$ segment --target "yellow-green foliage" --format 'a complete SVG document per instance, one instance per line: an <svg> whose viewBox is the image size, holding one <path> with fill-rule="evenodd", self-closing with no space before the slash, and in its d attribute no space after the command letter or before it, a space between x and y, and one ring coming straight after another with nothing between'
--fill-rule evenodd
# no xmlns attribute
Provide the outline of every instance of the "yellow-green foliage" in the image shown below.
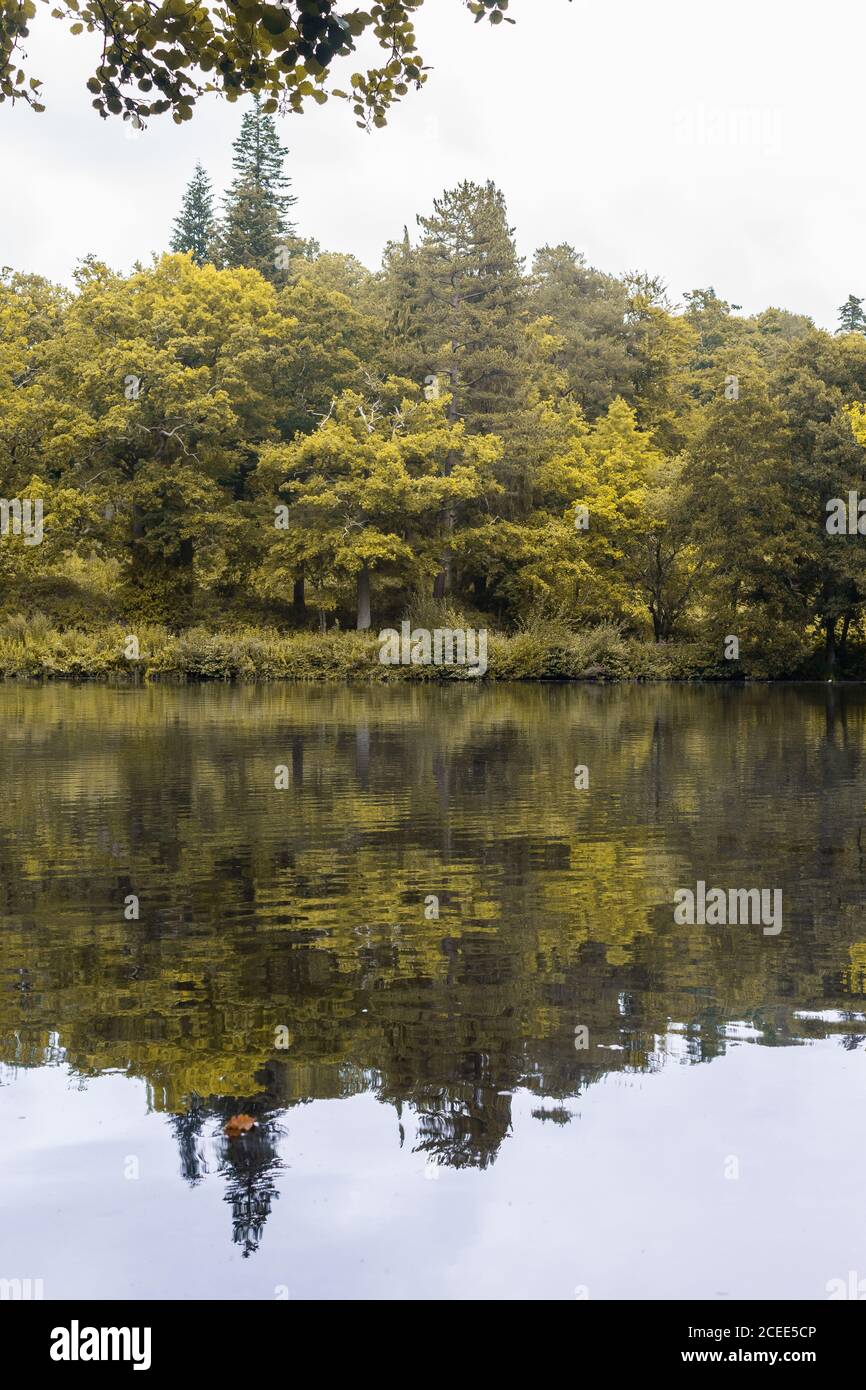
<svg viewBox="0 0 866 1390"><path fill-rule="evenodd" d="M384 683L477 680L464 666L387 666L380 663L378 634L332 631L325 633L287 633L269 628L242 628L216 632L199 626L177 634L158 624L141 624L134 632L116 625L91 630L54 628L44 614L29 618L14 616L0 624L0 675L7 677L72 678L262 682L277 680L369 681ZM513 635L490 633L487 680L661 679L731 678L736 672L710 649L699 644L667 644L656 647L623 636L619 629L609 624L576 631L554 621L540 621ZM126 656L128 638L134 635L138 642L138 659Z"/></svg>
<svg viewBox="0 0 866 1390"><path fill-rule="evenodd" d="M436 625L420 616L434 595L492 634L489 678L537 679L861 675L866 671L866 553L858 535L828 533L827 505L866 493L866 335L819 333L804 317L774 311L745 319L709 290L694 291L676 312L652 277L605 278L569 247L546 248L526 274L497 187L465 183L440 198L418 241L390 244L381 276L365 275L339 257L295 258L283 282L248 266L199 264L188 254L168 255L123 277L90 258L78 273L76 294L14 271L0 274L0 497L8 508L34 498L44 505L44 537L0 534L0 619L43 612L50 621L39 641L5 628L0 663L7 674L228 679L320 678L465 680L463 670L379 668L349 629ZM124 653L124 638L152 634L134 668ZM533 614L565 621L561 632L541 631Z"/></svg>

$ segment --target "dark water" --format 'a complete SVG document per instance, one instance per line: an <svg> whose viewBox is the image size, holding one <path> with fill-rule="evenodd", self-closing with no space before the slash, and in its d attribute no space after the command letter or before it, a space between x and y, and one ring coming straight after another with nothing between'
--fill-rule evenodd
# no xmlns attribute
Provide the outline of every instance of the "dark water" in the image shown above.
<svg viewBox="0 0 866 1390"><path fill-rule="evenodd" d="M707 1297L827 1297L833 1281L866 1278L866 766L866 694L858 689L621 687L405 689L32 689L0 688L0 1126L0 1279L42 1279L45 1297ZM783 889L784 927L675 925L674 892L697 883ZM226 1139L224 1123L240 1112L259 1122L244 1139ZM589 788L575 788L575 766L588 768Z"/></svg>

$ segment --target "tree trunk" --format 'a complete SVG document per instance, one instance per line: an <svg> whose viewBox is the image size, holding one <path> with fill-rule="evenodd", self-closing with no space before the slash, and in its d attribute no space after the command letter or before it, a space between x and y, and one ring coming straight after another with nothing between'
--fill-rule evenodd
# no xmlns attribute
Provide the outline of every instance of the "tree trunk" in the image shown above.
<svg viewBox="0 0 866 1390"><path fill-rule="evenodd" d="M826 621L825 666L827 678L832 680L835 671L837 651L836 646L836 618Z"/></svg>
<svg viewBox="0 0 866 1390"><path fill-rule="evenodd" d="M306 624L307 614L305 594L305 574L302 565L294 576L293 587L293 619L299 626Z"/></svg>
<svg viewBox="0 0 866 1390"><path fill-rule="evenodd" d="M140 570L144 565L144 550L140 542L144 541L145 531L144 514L138 502L133 500L131 511L131 558L133 571Z"/></svg>
<svg viewBox="0 0 866 1390"><path fill-rule="evenodd" d="M441 601L451 594L453 589L453 566L451 552L446 552L442 557L441 562L442 568L435 578L433 589L434 600Z"/></svg>
<svg viewBox="0 0 866 1390"><path fill-rule="evenodd" d="M453 592L453 557L449 546L443 555L441 562L442 567L434 581L433 598L440 601ZM459 378L456 365L457 342L452 338L449 376L450 390L450 399L447 413L449 424L454 425L460 421L460 413L458 401ZM455 521L453 506L449 505L446 510L444 520L447 533L453 533ZM449 452L446 458L444 472L446 477L450 477L456 460L454 453ZM455 290L451 302L452 315L455 317L460 307L460 296Z"/></svg>
<svg viewBox="0 0 866 1390"><path fill-rule="evenodd" d="M853 613L849 610L844 613L842 628L839 641L838 654L840 665L844 665L846 659L848 634Z"/></svg>
<svg viewBox="0 0 866 1390"><path fill-rule="evenodd" d="M450 548L450 544L446 541L446 548L441 558L441 568L434 581L433 594L434 599L441 600L453 593L453 572L454 566L453 555ZM447 508L444 519L446 532L450 536L454 528L454 515L452 507ZM451 466L450 459L445 470L450 474Z"/></svg>
<svg viewBox="0 0 866 1390"><path fill-rule="evenodd" d="M368 631L371 623L370 578L370 567L365 564L360 571L358 577L357 604L357 631Z"/></svg>

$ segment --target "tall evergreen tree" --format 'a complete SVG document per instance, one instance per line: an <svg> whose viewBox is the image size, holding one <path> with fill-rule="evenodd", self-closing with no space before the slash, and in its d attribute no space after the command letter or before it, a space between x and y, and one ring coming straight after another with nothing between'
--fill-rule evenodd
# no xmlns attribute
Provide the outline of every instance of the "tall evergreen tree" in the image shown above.
<svg viewBox="0 0 866 1390"><path fill-rule="evenodd" d="M395 369L419 382L437 376L439 390L451 393L451 417L465 421L471 432L496 432L506 412L513 407L523 354L525 285L503 195L496 185L465 182L436 199L432 216L417 218L423 234L419 245L412 246L407 232L386 250L384 281L387 317L394 341Z"/></svg>
<svg viewBox="0 0 866 1390"><path fill-rule="evenodd" d="M389 315L400 371L429 386L432 393L449 395L448 415L451 423L463 422L470 434L495 434L508 441L510 423L525 399L527 387L527 346L524 278L503 194L491 181L483 185L466 181L435 200L432 216L417 218L423 237L414 248L405 232L402 243L391 245L386 256L385 278ZM452 591L456 583L454 556L448 549L434 591L439 598ZM514 457L507 451L496 472L507 493L515 491Z"/></svg>
<svg viewBox="0 0 866 1390"><path fill-rule="evenodd" d="M628 319L628 290L623 282L588 265L583 254L567 244L543 247L535 254L531 284L531 309L533 316L553 319L555 331L562 339L557 361L566 374L569 389L591 420L602 414L618 395L634 403L637 358Z"/></svg>
<svg viewBox="0 0 866 1390"><path fill-rule="evenodd" d="M170 249L175 252L189 252L197 265L202 266L212 258L216 228L213 206L213 196L211 182L201 163L196 163L193 177L185 191L179 216L175 220Z"/></svg>
<svg viewBox="0 0 866 1390"><path fill-rule="evenodd" d="M288 266L289 257L296 241L296 227L289 221L288 211L298 201L290 191L290 181L283 168L288 152L280 142L274 119L263 112L257 99L252 108L243 115L240 133L233 146L234 177L224 201L224 213L221 235L222 260L226 266L252 266L272 280L278 279Z"/></svg>
<svg viewBox="0 0 866 1390"><path fill-rule="evenodd" d="M503 194L491 181L483 185L465 182L436 199L432 216L418 219L423 235L419 250L416 321L421 324L428 371L442 374L451 392L451 418L464 420L471 432L497 432L506 413L514 408L523 353L523 274Z"/></svg>
<svg viewBox="0 0 866 1390"><path fill-rule="evenodd" d="M850 293L848 298L839 309L839 326L836 333L857 332L866 333L866 315L863 311L864 298L858 298Z"/></svg>

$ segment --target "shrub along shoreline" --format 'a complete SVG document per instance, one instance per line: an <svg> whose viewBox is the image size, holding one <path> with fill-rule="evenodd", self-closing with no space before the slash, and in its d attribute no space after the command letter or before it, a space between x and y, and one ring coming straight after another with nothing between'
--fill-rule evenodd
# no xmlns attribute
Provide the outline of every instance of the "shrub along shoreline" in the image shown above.
<svg viewBox="0 0 866 1390"><path fill-rule="evenodd" d="M436 682L507 681L718 681L822 678L820 653L809 654L791 670L769 669L760 657L744 652L740 661L725 660L721 643L691 642L654 644L627 636L611 625L573 631L557 623L507 634L489 632L484 677L461 665L382 665L378 630L362 633L335 630L323 633L250 626L219 630L199 626L176 632L163 625L143 624L137 627L59 628L46 621L15 618L0 624L0 678L159 681L233 681L243 683L278 681ZM844 678L863 679L862 669L839 671ZM138 659L128 656L131 635L137 641Z"/></svg>

